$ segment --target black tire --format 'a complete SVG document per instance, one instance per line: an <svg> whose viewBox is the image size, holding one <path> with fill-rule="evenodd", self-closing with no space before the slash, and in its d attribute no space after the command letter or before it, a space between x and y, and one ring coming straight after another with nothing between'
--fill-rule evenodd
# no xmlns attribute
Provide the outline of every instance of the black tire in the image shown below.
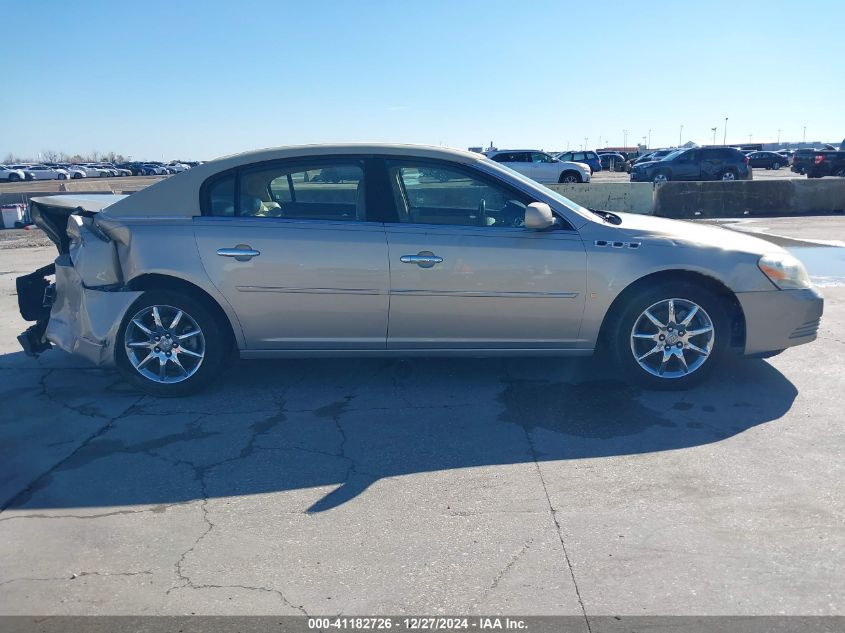
<svg viewBox="0 0 845 633"><path fill-rule="evenodd" d="M78 172L74 172L72 179L81 179L82 177L82 175Z"/></svg>
<svg viewBox="0 0 845 633"><path fill-rule="evenodd" d="M723 302L707 289L690 282L666 282L639 290L627 298L611 322L606 340L610 347L610 352L620 370L629 381L646 389L663 390L681 390L689 388L704 380L716 366L720 364L729 348L731 335L730 321ZM679 299L693 302L702 308L712 323L713 337L710 353L701 365L688 374L673 378L656 376L643 369L637 361L632 348L632 331L638 320L647 308L667 299Z"/></svg>
<svg viewBox="0 0 845 633"><path fill-rule="evenodd" d="M17 182L21 180L20 176L18 174L12 173L11 173L8 178L9 182Z"/></svg>
<svg viewBox="0 0 845 633"><path fill-rule="evenodd" d="M582 179L581 175L575 171L568 170L561 173L559 177L559 184L566 184L581 183Z"/></svg>
<svg viewBox="0 0 845 633"><path fill-rule="evenodd" d="M205 388L221 373L225 362L230 357L232 345L225 326L205 301L190 294L167 290L153 290L144 292L129 308L117 332L115 343L115 359L118 370L131 385L148 394L161 397L172 397L189 395ZM127 328L134 316L144 309L153 306L168 306L182 311L194 321L201 331L204 342L204 356L195 373L189 377L179 382L165 383L155 381L141 374L132 364L128 357L125 341Z"/></svg>
<svg viewBox="0 0 845 633"><path fill-rule="evenodd" d="M738 179L738 175L736 171L732 169L726 169L719 173L719 180L726 181L733 181Z"/></svg>
<svg viewBox="0 0 845 633"><path fill-rule="evenodd" d="M775 170L779 170L781 168L781 164L778 162L776 161L772 163L771 168L771 169Z"/></svg>
<svg viewBox="0 0 845 633"><path fill-rule="evenodd" d="M652 182L655 183L667 182L671 180L671 177L669 173L665 171L659 171L654 174L652 178Z"/></svg>
<svg viewBox="0 0 845 633"><path fill-rule="evenodd" d="M58 174L57 176L57 180L66 180L67 178L67 176L63 174Z"/></svg>

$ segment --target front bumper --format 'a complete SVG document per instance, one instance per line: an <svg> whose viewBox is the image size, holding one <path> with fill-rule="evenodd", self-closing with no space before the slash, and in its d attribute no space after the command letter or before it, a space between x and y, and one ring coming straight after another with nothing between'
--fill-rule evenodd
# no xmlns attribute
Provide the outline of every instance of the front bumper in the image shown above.
<svg viewBox="0 0 845 633"><path fill-rule="evenodd" d="M737 297L744 313L746 326L746 337L744 353L748 355L755 355L782 350L786 348L811 342L816 339L824 304L823 297L816 288L795 290L779 290L737 293Z"/></svg>

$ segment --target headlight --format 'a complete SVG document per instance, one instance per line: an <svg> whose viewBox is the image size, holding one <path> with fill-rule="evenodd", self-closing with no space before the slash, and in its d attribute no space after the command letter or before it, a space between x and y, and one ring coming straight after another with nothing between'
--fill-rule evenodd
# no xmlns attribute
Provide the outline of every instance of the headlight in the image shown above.
<svg viewBox="0 0 845 633"><path fill-rule="evenodd" d="M777 253L762 256L758 262L758 267L779 289L800 289L809 288L811 284L808 274L802 263L793 256L783 253Z"/></svg>

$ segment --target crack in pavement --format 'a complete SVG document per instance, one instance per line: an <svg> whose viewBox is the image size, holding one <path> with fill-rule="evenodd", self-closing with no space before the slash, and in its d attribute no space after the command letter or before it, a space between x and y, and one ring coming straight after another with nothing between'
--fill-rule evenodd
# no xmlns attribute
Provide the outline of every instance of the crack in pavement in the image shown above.
<svg viewBox="0 0 845 633"><path fill-rule="evenodd" d="M104 577L119 577L126 576L153 575L153 570L143 570L134 572L84 572L74 573L69 576L53 577L30 577L16 578L0 582L0 586L18 582L33 581L69 581L89 576Z"/></svg>
<svg viewBox="0 0 845 633"><path fill-rule="evenodd" d="M89 515L63 514L50 514L36 513L21 515L11 516L0 518L0 522L25 519L71 519L90 520L113 516L138 514L150 512L157 514L165 512L169 508L187 504L181 502L179 503L165 504L161 504L148 508L136 510L121 510Z"/></svg>
<svg viewBox="0 0 845 633"><path fill-rule="evenodd" d="M71 452L48 469L39 475L25 487L0 506L0 515L10 507L28 499L36 492L47 485L53 473L86 448L89 444L103 435L113 428L115 423L121 419L134 413L137 406L146 396L140 396L121 413L112 417L104 416L87 409L87 405L79 405L86 410L80 410L72 405L56 401L49 395L46 383L47 377L55 370L49 369L40 377L39 384L42 390L41 395L49 401L61 407L83 416L92 418L105 419L106 423L87 437Z"/></svg>
<svg viewBox="0 0 845 633"><path fill-rule="evenodd" d="M584 618L588 633L592 633L590 623L575 575L574 570L565 543L560 523L557 517L556 511L551 500L547 485L540 465L538 452L535 445L533 438L528 428L525 424L520 424L523 430L531 455L532 459L541 483L546 500L549 512L555 527L562 548L563 554L575 589L576 597ZM505 380L505 384L510 385L514 383L514 379L510 374L506 363L504 366Z"/></svg>

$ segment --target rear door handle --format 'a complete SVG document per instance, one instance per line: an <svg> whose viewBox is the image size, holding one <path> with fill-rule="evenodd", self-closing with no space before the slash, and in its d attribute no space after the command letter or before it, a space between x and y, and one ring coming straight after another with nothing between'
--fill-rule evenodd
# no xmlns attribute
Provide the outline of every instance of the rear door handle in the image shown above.
<svg viewBox="0 0 845 633"><path fill-rule="evenodd" d="M436 264L443 263L443 258L429 251L422 251L415 255L404 255L399 258L402 263L415 264L422 268L431 268Z"/></svg>
<svg viewBox="0 0 845 633"><path fill-rule="evenodd" d="M238 261L248 261L252 258L260 255L260 251L251 248L250 246L240 244L233 248L221 248L217 249L217 255L219 256L235 258Z"/></svg>

